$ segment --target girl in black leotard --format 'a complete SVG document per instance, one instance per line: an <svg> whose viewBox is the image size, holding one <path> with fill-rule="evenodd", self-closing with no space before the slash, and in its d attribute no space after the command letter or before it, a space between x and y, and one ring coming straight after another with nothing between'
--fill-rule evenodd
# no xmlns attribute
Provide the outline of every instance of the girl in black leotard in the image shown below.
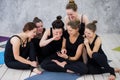
<svg viewBox="0 0 120 80"><path fill-rule="evenodd" d="M37 67L38 66L37 63L36 58L36 54L35 54L33 45L30 41L36 34L37 28L35 24L31 22L27 22L29 23L26 23L23 29L23 32L19 34L12 36L8 41L5 48L5 53L4 55L5 63L9 68L18 69L30 69L36 73L40 74L42 72L38 70ZM28 58L29 56L29 60Z"/></svg>
<svg viewBox="0 0 120 80"><path fill-rule="evenodd" d="M54 66L50 67L49 70L53 71L57 70L55 71L62 71L72 73L79 73L81 75L85 74L86 72L87 74L87 68L85 64L83 62L82 58L81 54L82 56L83 42L83 37L80 35L79 30L79 26L80 22L78 21L71 21L67 24L68 26L68 31L69 35L66 36L63 40L63 42L61 52L59 52L57 53L58 57L59 58L53 58L52 60L54 63L55 61ZM51 63L53 64L52 61Z"/></svg>
<svg viewBox="0 0 120 80"><path fill-rule="evenodd" d="M88 66L88 73L91 74L95 74L106 73L110 73L109 80L115 80L115 72L113 68L109 66L108 61L107 63L107 58L101 47L102 46L100 37L97 35L96 36L95 30L96 32L96 27L95 23L97 23L97 21L93 21L93 22L88 24L85 29L85 34L86 38L85 38L84 42L86 49L88 57L87 68Z"/></svg>

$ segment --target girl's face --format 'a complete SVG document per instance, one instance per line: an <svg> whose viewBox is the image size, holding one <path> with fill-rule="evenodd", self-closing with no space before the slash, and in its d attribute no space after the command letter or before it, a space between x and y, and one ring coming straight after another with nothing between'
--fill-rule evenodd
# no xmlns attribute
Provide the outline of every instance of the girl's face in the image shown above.
<svg viewBox="0 0 120 80"><path fill-rule="evenodd" d="M69 35L74 36L78 33L78 29L72 29L71 26L67 26L67 30L69 34Z"/></svg>
<svg viewBox="0 0 120 80"><path fill-rule="evenodd" d="M35 29L29 31L28 29L27 34L30 39L31 39L35 37L36 36L37 28L33 28Z"/></svg>
<svg viewBox="0 0 120 80"><path fill-rule="evenodd" d="M57 40L61 39L61 37L63 34L63 29L59 28L61 29L53 29L53 37L56 36L57 36L57 37L56 41Z"/></svg>
<svg viewBox="0 0 120 80"><path fill-rule="evenodd" d="M67 16L68 16L70 20L75 20L77 15L77 12L72 10L73 9L66 9Z"/></svg>
<svg viewBox="0 0 120 80"><path fill-rule="evenodd" d="M36 22L37 30L37 34L44 32L43 31L43 23L42 22L38 22L37 24Z"/></svg>
<svg viewBox="0 0 120 80"><path fill-rule="evenodd" d="M95 33L91 30L87 28L85 28L85 33L84 33L86 37L87 39L88 37L88 39L93 37Z"/></svg>

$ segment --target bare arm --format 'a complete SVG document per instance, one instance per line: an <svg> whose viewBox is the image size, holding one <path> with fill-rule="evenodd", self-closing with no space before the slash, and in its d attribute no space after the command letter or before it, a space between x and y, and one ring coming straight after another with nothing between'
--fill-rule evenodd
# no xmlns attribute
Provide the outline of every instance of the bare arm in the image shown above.
<svg viewBox="0 0 120 80"><path fill-rule="evenodd" d="M20 49L19 51L20 47L20 39L16 37L13 37L10 42L11 42L11 43L13 47L12 46L14 58L18 61L23 63L31 65L32 64L31 61L28 60L20 56L20 51L19 53ZM26 54L26 53L25 52L25 54Z"/></svg>
<svg viewBox="0 0 120 80"><path fill-rule="evenodd" d="M87 16L85 15L83 15L83 21L85 24L86 26L89 22L89 20Z"/></svg>
<svg viewBox="0 0 120 80"><path fill-rule="evenodd" d="M47 29L44 34L42 38L39 43L40 47L43 47L47 45L55 39L53 38L47 39L50 34L50 29Z"/></svg>
<svg viewBox="0 0 120 80"><path fill-rule="evenodd" d="M69 21L68 17L66 16L64 21L65 25L65 30L67 27L67 25Z"/></svg>
<svg viewBox="0 0 120 80"><path fill-rule="evenodd" d="M62 47L62 49L66 49L66 40L67 39L63 38Z"/></svg>
<svg viewBox="0 0 120 80"><path fill-rule="evenodd" d="M92 58L92 54L95 52L98 52L99 49L101 44L101 39L98 37L95 42L95 44L93 48L93 49L92 51L89 45L90 44L85 44L87 51L88 55Z"/></svg>
<svg viewBox="0 0 120 80"><path fill-rule="evenodd" d="M69 55L69 60L74 61L78 60L82 54L83 50L83 44L80 44L77 49L76 53L74 57L70 57Z"/></svg>
<svg viewBox="0 0 120 80"><path fill-rule="evenodd" d="M72 61L75 61L79 59L82 54L83 50L83 48L84 44L80 44L77 49L75 54L76 55L72 57L66 54L67 53L66 46L66 40L67 39L63 38L62 49L61 51L62 53L63 54L59 53L58 52L58 56L64 58L64 59L68 59Z"/></svg>
<svg viewBox="0 0 120 80"><path fill-rule="evenodd" d="M62 54L66 54L67 53L66 46L66 40L67 39L63 38L62 46L61 50ZM66 55L66 57L67 57L67 56Z"/></svg>

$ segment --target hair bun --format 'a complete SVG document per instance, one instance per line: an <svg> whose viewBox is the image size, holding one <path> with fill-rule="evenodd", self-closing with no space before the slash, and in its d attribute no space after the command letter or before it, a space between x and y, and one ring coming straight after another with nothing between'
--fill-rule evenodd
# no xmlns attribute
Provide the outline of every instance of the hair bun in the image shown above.
<svg viewBox="0 0 120 80"><path fill-rule="evenodd" d="M69 3L74 3L74 0L69 0Z"/></svg>
<svg viewBox="0 0 120 80"><path fill-rule="evenodd" d="M63 18L60 16L55 17L58 19L56 20L61 20Z"/></svg>
<svg viewBox="0 0 120 80"><path fill-rule="evenodd" d="M38 17L34 17L34 19L38 19Z"/></svg>
<svg viewBox="0 0 120 80"><path fill-rule="evenodd" d="M91 23L96 24L97 22L97 20L95 20Z"/></svg>

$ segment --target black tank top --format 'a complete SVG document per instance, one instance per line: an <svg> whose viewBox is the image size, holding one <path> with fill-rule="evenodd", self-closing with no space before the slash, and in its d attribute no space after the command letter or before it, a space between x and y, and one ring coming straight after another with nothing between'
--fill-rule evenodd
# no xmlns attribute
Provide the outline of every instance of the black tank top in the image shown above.
<svg viewBox="0 0 120 80"><path fill-rule="evenodd" d="M66 45L67 55L71 56L75 56L78 46L83 43L84 38L80 35L79 35L75 42L73 43L70 42L69 37L70 36L66 36ZM80 61L84 61L82 59L82 55L79 59Z"/></svg>
<svg viewBox="0 0 120 80"><path fill-rule="evenodd" d="M55 40L50 43L48 44L53 48L54 52L60 51L62 46L63 35L60 40L56 40L55 42ZM52 28L50 28L50 36L48 36L48 40L49 39L53 37Z"/></svg>
<svg viewBox="0 0 120 80"><path fill-rule="evenodd" d="M89 45L91 49L92 51L95 45L95 42L98 37L98 35L96 35L92 43L90 44ZM98 50L98 54L99 53L103 54L104 53L101 47L103 45L101 44Z"/></svg>
<svg viewBox="0 0 120 80"><path fill-rule="evenodd" d="M35 48L36 54L38 53L39 55L41 52L41 46L40 48L39 43L45 31L45 28L43 28L42 36L40 37L36 37L31 40Z"/></svg>
<svg viewBox="0 0 120 80"><path fill-rule="evenodd" d="M16 37L18 37L19 38L21 43L20 48L20 56L22 56L26 55L25 58L27 58L29 54L27 55L25 54L29 52L29 48L30 42L28 42L28 39L25 47L22 46L23 41L22 40L18 35L15 35L11 37L8 41L5 48L4 58L6 59L4 59L6 63L7 62L15 61L15 59L13 53L12 44L10 42L11 38Z"/></svg>
<svg viewBox="0 0 120 80"><path fill-rule="evenodd" d="M89 45L91 50L93 50L94 46L95 46L95 42L98 37L98 35L96 35L92 43L90 44ZM101 47L103 45L101 44L99 48L97 53L104 54L105 54ZM89 56L88 55L88 57L89 57Z"/></svg>

